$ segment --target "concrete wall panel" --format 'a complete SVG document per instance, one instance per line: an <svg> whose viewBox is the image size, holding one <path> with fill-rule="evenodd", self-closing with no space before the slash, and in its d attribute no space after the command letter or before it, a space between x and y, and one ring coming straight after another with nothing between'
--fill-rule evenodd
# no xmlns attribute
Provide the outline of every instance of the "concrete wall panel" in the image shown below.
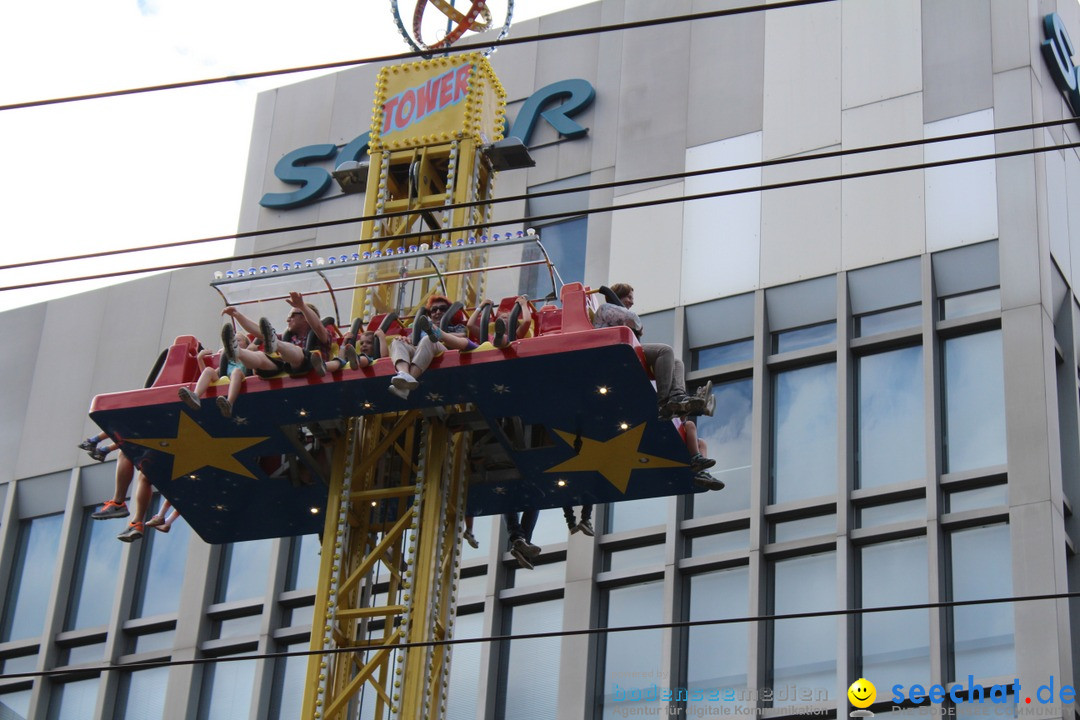
<svg viewBox="0 0 1080 720"><path fill-rule="evenodd" d="M842 75L843 105L846 109L916 92L922 89L921 26L921 9L919 0L899 0L883 3L872 0L850 0L843 4L842 23L843 71Z"/></svg>
<svg viewBox="0 0 1080 720"><path fill-rule="evenodd" d="M922 0L924 119L931 122L991 107L993 103L991 45L990 0L953 0L949 2L934 0Z"/></svg>
<svg viewBox="0 0 1080 720"><path fill-rule="evenodd" d="M610 275L611 282L626 282L642 290L635 294L635 312L642 314L671 308L679 304L680 290L679 274L682 260L682 240L679 233L672 230L682 226L682 206L678 202L617 212L612 216ZM629 203L678 197L684 194L682 182L659 188L654 188L620 198L618 203Z"/></svg>

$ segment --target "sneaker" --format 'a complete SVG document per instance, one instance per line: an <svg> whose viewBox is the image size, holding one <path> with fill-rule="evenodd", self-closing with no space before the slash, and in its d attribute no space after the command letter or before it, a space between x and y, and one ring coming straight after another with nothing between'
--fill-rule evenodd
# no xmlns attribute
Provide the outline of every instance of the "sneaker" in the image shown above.
<svg viewBox="0 0 1080 720"><path fill-rule="evenodd" d="M326 365L324 360L320 351L316 350L311 352L310 359L313 370L320 378L326 375Z"/></svg>
<svg viewBox="0 0 1080 720"><path fill-rule="evenodd" d="M594 529L591 520L583 520L576 526L575 531L579 531L585 535L590 537L594 537Z"/></svg>
<svg viewBox="0 0 1080 720"><path fill-rule="evenodd" d="M120 541L130 543L143 537L144 533L144 523L139 521L130 522L126 529L117 536Z"/></svg>
<svg viewBox="0 0 1080 720"><path fill-rule="evenodd" d="M497 317L494 323L495 336L493 345L494 344L496 348L500 348L508 344L507 339L507 329L505 320L501 317Z"/></svg>
<svg viewBox="0 0 1080 720"><path fill-rule="evenodd" d="M100 509L91 514L91 518L95 520L109 519L127 517L129 513L126 503L122 501L118 503L111 500L107 500Z"/></svg>
<svg viewBox="0 0 1080 720"><path fill-rule="evenodd" d="M146 527L156 527L160 526L164 524L164 519L161 515L156 515L144 523Z"/></svg>
<svg viewBox="0 0 1080 720"><path fill-rule="evenodd" d="M188 387L180 387L178 390L179 399L186 405L193 410L199 410L201 406L201 401Z"/></svg>
<svg viewBox="0 0 1080 720"><path fill-rule="evenodd" d="M83 451L90 452L97 448L97 441L93 438L88 438L79 443L78 448Z"/></svg>
<svg viewBox="0 0 1080 720"><path fill-rule="evenodd" d="M221 415L225 418L232 418L232 403L224 396L220 396L216 398L216 405Z"/></svg>
<svg viewBox="0 0 1080 720"><path fill-rule="evenodd" d="M171 526L163 523L162 525L154 526L156 530L161 532L166 533L170 532Z"/></svg>
<svg viewBox="0 0 1080 720"><path fill-rule="evenodd" d="M405 400L409 397L410 390L391 385L388 389L390 393L399 398Z"/></svg>
<svg viewBox="0 0 1080 720"><path fill-rule="evenodd" d="M428 336L432 342L438 342L440 335L437 329L432 326L430 317L426 315L421 315L416 319L415 324L416 329Z"/></svg>
<svg viewBox="0 0 1080 720"><path fill-rule="evenodd" d="M697 453L690 458L690 467L696 473L713 467L716 463L715 459L707 458L700 453Z"/></svg>
<svg viewBox="0 0 1080 720"><path fill-rule="evenodd" d="M354 345L346 345L344 349L344 356L349 368L356 371L359 367L358 356Z"/></svg>
<svg viewBox="0 0 1080 720"><path fill-rule="evenodd" d="M579 525L575 524L568 524L568 531L570 535L578 533L581 529Z"/></svg>
<svg viewBox="0 0 1080 720"><path fill-rule="evenodd" d="M512 540L510 550L511 555L515 558L522 569L532 570L534 566L531 562L531 558L535 555L530 555L528 548L532 547L523 537L519 537Z"/></svg>
<svg viewBox="0 0 1080 720"><path fill-rule="evenodd" d="M704 396L698 395L690 398L688 405L688 414L712 416L715 410L715 396L710 393Z"/></svg>
<svg viewBox="0 0 1080 720"><path fill-rule="evenodd" d="M108 452L101 447L95 447L88 452L91 458L99 462L105 462Z"/></svg>
<svg viewBox="0 0 1080 720"><path fill-rule="evenodd" d="M410 391L419 387L419 382L407 372L398 372L391 378L391 385L396 388Z"/></svg>
<svg viewBox="0 0 1080 720"><path fill-rule="evenodd" d="M222 358L225 363L238 363L238 352L239 348L235 333L235 329L230 322L222 326L221 335L222 345L223 349L222 354Z"/></svg>
<svg viewBox="0 0 1080 720"><path fill-rule="evenodd" d="M463 537L468 544L474 549L479 549L479 544L473 533L470 531L466 530L463 535Z"/></svg>
<svg viewBox="0 0 1080 720"><path fill-rule="evenodd" d="M684 395L673 395L661 406L661 419L669 419L674 416L684 417L690 413L693 400L690 396Z"/></svg>
<svg viewBox="0 0 1080 720"><path fill-rule="evenodd" d="M695 474L692 480L695 486L707 490L722 490L726 486L723 482L706 472L702 471Z"/></svg>
<svg viewBox="0 0 1080 720"><path fill-rule="evenodd" d="M277 335L271 323L268 318L264 317L259 320L260 332L264 340L264 352L269 355L277 352Z"/></svg>

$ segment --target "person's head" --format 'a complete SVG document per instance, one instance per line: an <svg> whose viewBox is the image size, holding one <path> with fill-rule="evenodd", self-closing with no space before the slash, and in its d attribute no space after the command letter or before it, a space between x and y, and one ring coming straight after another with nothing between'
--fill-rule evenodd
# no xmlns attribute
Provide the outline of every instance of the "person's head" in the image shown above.
<svg viewBox="0 0 1080 720"><path fill-rule="evenodd" d="M611 289L622 302L625 307L629 309L634 305L634 288L630 285L626 283L616 283L611 286Z"/></svg>
<svg viewBox="0 0 1080 720"><path fill-rule="evenodd" d="M287 329L295 334L302 334L309 331L310 327L302 310L290 306L290 312L286 320ZM318 317L317 308L308 302L307 307Z"/></svg>
<svg viewBox="0 0 1080 720"><path fill-rule="evenodd" d="M426 307L433 322L437 326L452 303L445 296L436 294L431 296L426 303Z"/></svg>
<svg viewBox="0 0 1080 720"><path fill-rule="evenodd" d="M369 356L374 354L375 344L375 340L376 334L372 331L365 331L361 333L358 341L361 354L367 355Z"/></svg>

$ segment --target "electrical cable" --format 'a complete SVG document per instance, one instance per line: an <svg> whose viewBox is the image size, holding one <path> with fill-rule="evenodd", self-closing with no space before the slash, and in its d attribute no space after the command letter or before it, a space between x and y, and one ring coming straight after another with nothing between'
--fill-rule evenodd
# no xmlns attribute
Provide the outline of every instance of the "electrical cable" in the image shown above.
<svg viewBox="0 0 1080 720"><path fill-rule="evenodd" d="M499 221L506 224L535 223L594 214L636 209L758 192L776 190L848 180L860 179L916 170L924 170L969 163L1012 158L1061 150L1080 148L1080 142L1076 142L920 163L774 183L739 188L591 208L570 210ZM279 249L240 256L228 256L189 262L100 273L89 275L0 286L0 291L19 290L61 284L191 268L208 265L225 264L241 258L249 260L276 256L295 251ZM436 234L429 230L380 237L379 241L398 240L403 242ZM354 247L358 241L350 240L304 249L310 251ZM339 225L357 222L357 217L294 227L299 229ZM483 230L492 227L492 222L458 226L441 232ZM260 233L279 232L275 231L254 231ZM573 188L577 192L582 192L581 188Z"/></svg>
<svg viewBox="0 0 1080 720"><path fill-rule="evenodd" d="M417 59L432 54L428 52L411 51L402 53L273 70L261 71L194 80L28 101L0 105L0 111L13 110L187 88L300 73L338 69L367 64ZM449 52L458 54L527 43L554 40L652 27L676 23L691 22L768 10L792 8L837 1L833 0L786 0L779 2L704 12L555 32L517 38L507 37L496 43L482 42L463 44L449 48Z"/></svg>
<svg viewBox="0 0 1080 720"><path fill-rule="evenodd" d="M400 649L557 638L655 630L684 629L722 625L805 619L825 617L857 616L880 613L941 609L1010 603L1080 598L1080 591L968 600L958 600L873 607L749 616L717 619L677 621L624 626L552 631L483 637L396 643L390 649ZM82 676L115 670L128 671L158 667L184 666L308 656L326 654L373 652L383 648L376 646L363 648L347 647L237 655L228 655L180 660L147 661L117 664L111 663L84 666L77 669L57 669L6 674L0 674L0 680L30 679L40 677Z"/></svg>
<svg viewBox="0 0 1080 720"><path fill-rule="evenodd" d="M1080 116L1062 119L927 138L874 145L726 166L717 167L548 190L503 197L441 205L438 209L448 211L474 207L532 200L568 194L572 194L692 178L708 175L756 169L877 152L881 152L1053 127L1080 121ZM137 247L102 251L0 265L0 271L159 250L238 239L245 239L346 224L394 218L414 214L415 210L402 210L374 215L241 232ZM240 260L250 256L235 256ZM338 195L328 199L336 199L344 195Z"/></svg>

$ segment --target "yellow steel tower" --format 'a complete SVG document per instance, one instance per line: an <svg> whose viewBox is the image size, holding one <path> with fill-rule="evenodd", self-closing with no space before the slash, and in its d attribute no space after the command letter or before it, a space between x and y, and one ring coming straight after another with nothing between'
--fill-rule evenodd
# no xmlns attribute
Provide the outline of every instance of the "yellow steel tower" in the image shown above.
<svg viewBox="0 0 1080 720"><path fill-rule="evenodd" d="M443 640L452 636L460 541L463 522L469 434L457 420L464 408L448 407L422 415L417 411L347 419L345 439L336 446L322 547L303 719L335 720L355 716L360 703L374 705L374 717L436 720L444 715L451 652L447 645L399 646ZM365 250L387 252L409 244L464 243L472 233L459 228L486 223L490 211L485 203L462 209L447 206L490 199L494 172L484 148L502 139L506 95L483 55L470 54L383 68L377 81L364 214L377 218L363 223L361 242ZM375 263L387 277L359 277L351 315L362 318L390 310L411 314L396 286L392 263ZM483 268L443 267L450 296L474 306L483 292ZM421 228L423 237L402 242L393 236ZM449 254L447 263L466 262L471 253ZM429 287L409 296L420 301L436 288ZM403 210L401 218L377 217Z"/></svg>

